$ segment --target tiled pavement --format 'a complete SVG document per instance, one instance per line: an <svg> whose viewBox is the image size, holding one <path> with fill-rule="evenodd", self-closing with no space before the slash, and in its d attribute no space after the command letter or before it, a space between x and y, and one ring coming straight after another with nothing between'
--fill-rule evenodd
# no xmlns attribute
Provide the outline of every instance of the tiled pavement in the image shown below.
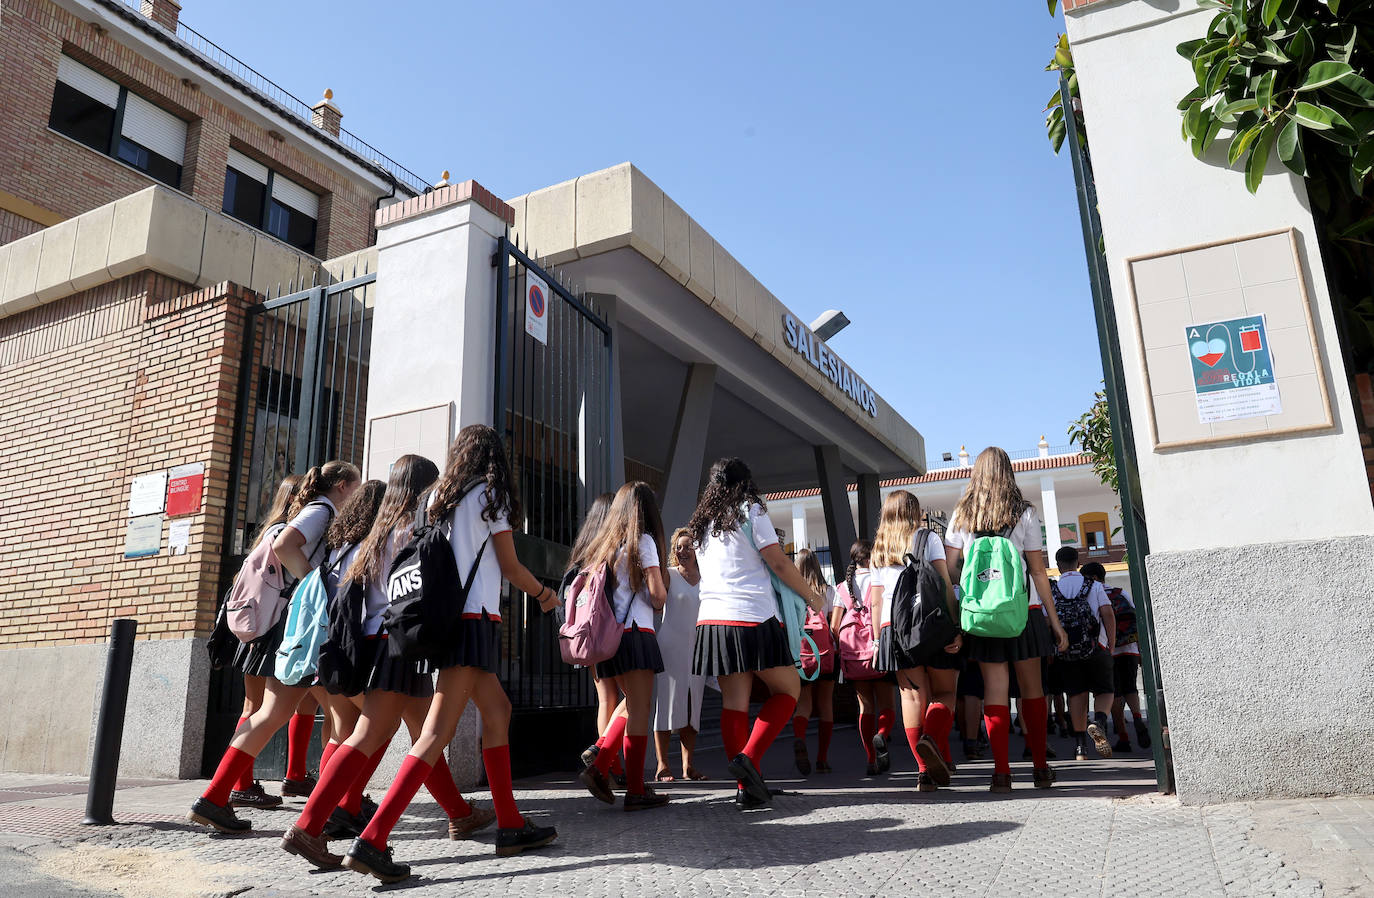
<svg viewBox="0 0 1374 898"><path fill-rule="evenodd" d="M43 874L73 887L137 898L230 895L266 898L348 895L417 888L427 894L601 896L699 895L1142 896L1373 895L1374 798L1273 802L1194 808L1152 793L1152 769L1144 759L1056 763L1061 780L1049 794L1031 791L1024 765L1016 764L1019 788L1009 797L987 793L988 762L961 765L952 788L931 795L915 792L909 752L893 751L894 775L865 780L853 730L836 732L835 773L802 781L790 768L790 739L780 739L765 769L774 785L789 790L768 809L740 814L722 782L664 786L675 798L667 809L634 815L597 803L564 776L517 783L522 811L560 827L560 839L551 849L508 859L494 858L490 831L467 843L437 838L444 827L438 810L426 797L414 805L393 836L397 858L412 863L416 877L399 887L385 887L350 872L316 873L275 845L301 803L282 811L245 813L259 829L251 837L215 837L181 821L186 808L202 786L192 782L122 784L114 815L126 825L94 829L77 826L85 800L70 780L0 774L0 844L21 848ZM702 769L723 771L720 754L707 754Z"/></svg>

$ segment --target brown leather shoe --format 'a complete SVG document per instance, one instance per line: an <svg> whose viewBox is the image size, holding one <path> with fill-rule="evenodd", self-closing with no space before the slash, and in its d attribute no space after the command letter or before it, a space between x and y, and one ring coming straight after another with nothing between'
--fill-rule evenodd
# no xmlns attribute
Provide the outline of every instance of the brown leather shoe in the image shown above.
<svg viewBox="0 0 1374 898"><path fill-rule="evenodd" d="M289 853L303 858L318 868L324 870L332 870L340 868L343 862L342 856L330 853L322 836L313 836L293 823L283 837L281 843L281 848Z"/></svg>
<svg viewBox="0 0 1374 898"><path fill-rule="evenodd" d="M470 804L471 811L466 817L448 818L448 832L450 840L459 840L466 839L474 833L490 825L497 818L494 809L479 805L474 802Z"/></svg>
<svg viewBox="0 0 1374 898"><path fill-rule="evenodd" d="M993 773L989 789L990 792L997 793L1009 793L1013 791L1012 786L1012 774Z"/></svg>

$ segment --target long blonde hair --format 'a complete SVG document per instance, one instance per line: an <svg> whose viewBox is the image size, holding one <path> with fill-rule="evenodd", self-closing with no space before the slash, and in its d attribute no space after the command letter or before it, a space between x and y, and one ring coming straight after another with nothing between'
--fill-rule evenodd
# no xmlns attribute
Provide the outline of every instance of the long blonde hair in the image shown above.
<svg viewBox="0 0 1374 898"><path fill-rule="evenodd" d="M598 533L588 549L584 564L590 568L605 563L614 570L620 550L626 553L628 579L632 592L639 592L645 585L644 565L639 550L639 540L644 535L649 535L654 542L660 561L660 570L666 585L669 581L663 527L657 501L651 488L643 481L634 481L621 486L617 492Z"/></svg>
<svg viewBox="0 0 1374 898"><path fill-rule="evenodd" d="M1025 499L1016 481L1011 461L1006 451L998 447L988 447L979 454L973 466L968 486L955 506L949 528L975 533L996 533L1008 527L1014 527L1031 503Z"/></svg>
<svg viewBox="0 0 1374 898"><path fill-rule="evenodd" d="M829 586L826 580L818 558L812 550L804 547L796 552L795 564L802 576L813 588L819 594L824 595Z"/></svg>
<svg viewBox="0 0 1374 898"><path fill-rule="evenodd" d="M902 564L903 556L911 550L913 538L921 524L921 506L916 496L905 490L896 490L888 495L884 501L871 555L871 566L876 569Z"/></svg>

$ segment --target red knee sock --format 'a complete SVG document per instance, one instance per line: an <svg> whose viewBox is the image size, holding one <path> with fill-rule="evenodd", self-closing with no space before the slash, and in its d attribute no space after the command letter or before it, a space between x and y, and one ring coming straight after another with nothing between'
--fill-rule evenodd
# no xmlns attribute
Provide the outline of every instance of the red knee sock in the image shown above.
<svg viewBox="0 0 1374 898"><path fill-rule="evenodd" d="M251 773L255 757L230 746L226 751L209 785L201 797L217 805L226 805L230 796L230 792L245 770Z"/></svg>
<svg viewBox="0 0 1374 898"><path fill-rule="evenodd" d="M822 720L818 722L818 744L817 763L826 763L828 759L828 751L830 744L834 726L833 721L826 721Z"/></svg>
<svg viewBox="0 0 1374 898"><path fill-rule="evenodd" d="M369 756L360 750L345 745L336 747L328 762L322 766L319 781L306 803L305 807L296 822L297 826L314 836L319 836L332 813L354 781L369 763Z"/></svg>
<svg viewBox="0 0 1374 898"><path fill-rule="evenodd" d="M721 716L722 742L728 759L732 760L744 751L749 736L749 721L747 711L722 709Z"/></svg>
<svg viewBox="0 0 1374 898"><path fill-rule="evenodd" d="M1020 700L1021 717L1026 731L1026 740L1031 750L1034 768L1044 768L1048 766L1046 753L1047 739L1048 704L1044 696L1037 698Z"/></svg>
<svg viewBox="0 0 1374 898"><path fill-rule="evenodd" d="M896 719L895 709L885 709L880 711L877 717L877 730L884 738L890 740Z"/></svg>
<svg viewBox="0 0 1374 898"><path fill-rule="evenodd" d="M353 781L349 785L339 806L348 813L357 816L361 811L361 803L363 794L371 778L379 766L386 752L388 746L383 744L368 760L366 766L361 769Z"/></svg>
<svg viewBox="0 0 1374 898"><path fill-rule="evenodd" d="M624 747L628 794L644 795L644 766L647 753L647 747L648 739L647 735L631 735L627 734L624 738Z"/></svg>
<svg viewBox="0 0 1374 898"><path fill-rule="evenodd" d="M388 790L376 813L361 835L362 839L378 850L384 851L387 846L390 833L396 823L432 770L432 766L417 757L408 754L402 763L396 779Z"/></svg>
<svg viewBox="0 0 1374 898"><path fill-rule="evenodd" d="M449 818L461 818L469 816L472 811L470 804L464 799L454 781L445 755L441 754L424 785Z"/></svg>
<svg viewBox="0 0 1374 898"><path fill-rule="evenodd" d="M525 821L518 810L513 794L509 746L505 745L484 749L483 758L490 791L497 817L498 827L502 829L518 829L524 827ZM642 772L642 755L640 768Z"/></svg>
<svg viewBox="0 0 1374 898"><path fill-rule="evenodd" d="M807 717L798 715L793 717L792 726L795 740L804 740L806 736L809 720Z"/></svg>
<svg viewBox="0 0 1374 898"><path fill-rule="evenodd" d="M926 770L926 766L920 755L916 750L922 734L921 728L917 727L905 727L905 732L906 738L913 755L915 757L919 771L923 772Z"/></svg>
<svg viewBox="0 0 1374 898"><path fill-rule="evenodd" d="M859 714L859 733L869 766L876 764L876 754L873 744L873 738L877 731L874 714Z"/></svg>
<svg viewBox="0 0 1374 898"><path fill-rule="evenodd" d="M762 706L744 751L757 767L768 748L786 725L796 706L796 698L785 694L777 694L770 697Z"/></svg>
<svg viewBox="0 0 1374 898"><path fill-rule="evenodd" d="M617 716L612 719L601 739L601 748L597 756L595 765L602 774L609 775L614 770L613 765L618 757L622 744L627 720L626 716Z"/></svg>
<svg viewBox="0 0 1374 898"><path fill-rule="evenodd" d="M924 732L929 735L936 745L941 755L947 762L950 758L949 737L953 724L953 713L947 706L939 702L932 702L927 707L924 722Z"/></svg>
<svg viewBox="0 0 1374 898"><path fill-rule="evenodd" d="M254 774L253 765L250 764L233 785L232 788L236 790L243 791L250 789L254 782ZM239 720L235 730L235 734L244 729L251 715L243 715Z"/></svg>
<svg viewBox="0 0 1374 898"><path fill-rule="evenodd" d="M288 725L288 759L286 779L301 780L307 778L307 758L309 743L315 722L314 715L295 713L291 718Z"/></svg>
<svg viewBox="0 0 1374 898"><path fill-rule="evenodd" d="M327 766L329 761L338 748L340 744L333 741L329 741L323 747L319 767L321 774Z"/></svg>
<svg viewBox="0 0 1374 898"><path fill-rule="evenodd" d="M1009 738L1011 726L1011 714L1009 705L984 705L984 720L988 733L989 744L994 758L994 769L997 774L1010 774L1009 755Z"/></svg>

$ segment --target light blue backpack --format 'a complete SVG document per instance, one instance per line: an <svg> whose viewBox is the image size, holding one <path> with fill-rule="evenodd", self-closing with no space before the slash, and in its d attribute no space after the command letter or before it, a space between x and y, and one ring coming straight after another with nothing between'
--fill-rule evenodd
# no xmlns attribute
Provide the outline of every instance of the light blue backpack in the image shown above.
<svg viewBox="0 0 1374 898"><path fill-rule="evenodd" d="M801 660L803 643L809 644L812 655L819 657L819 647L805 629L808 607L804 599L781 580L766 564L777 602L779 613L788 641L790 651L802 680L806 682L813 682L819 677L819 666L808 675ZM743 514L741 531L751 546L755 545L752 524L746 507Z"/></svg>
<svg viewBox="0 0 1374 898"><path fill-rule="evenodd" d="M291 597L284 635L276 657L275 676L282 683L293 686L312 679L317 675L321 646L327 641L329 621L328 608L330 597L324 579L333 567L327 563L313 570L298 584Z"/></svg>

